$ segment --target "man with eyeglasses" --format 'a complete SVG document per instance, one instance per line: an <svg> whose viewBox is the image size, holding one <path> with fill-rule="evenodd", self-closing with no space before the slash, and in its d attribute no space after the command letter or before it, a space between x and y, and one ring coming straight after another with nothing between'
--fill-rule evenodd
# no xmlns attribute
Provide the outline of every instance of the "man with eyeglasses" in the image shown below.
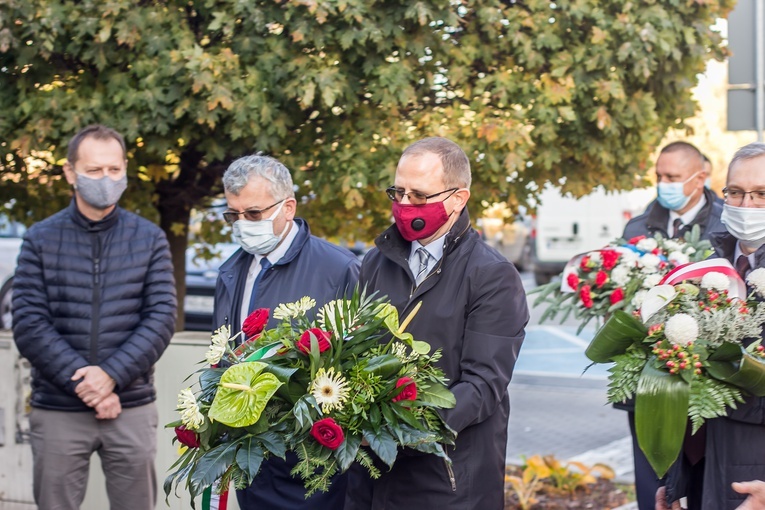
<svg viewBox="0 0 765 510"><path fill-rule="evenodd" d="M32 390L30 419L34 498L39 510L79 510L85 495L91 456L98 451L105 477L110 509L115 510L154 509L157 492L155 465L158 416L152 369L172 339L176 316L176 299L171 256L167 238L158 226L116 205L127 186L126 146L123 137L113 129L94 124L81 130L69 142L64 174L74 193L69 207L32 226L25 235L16 270L13 289L13 333L20 352L32 365Z"/></svg>
<svg viewBox="0 0 765 510"><path fill-rule="evenodd" d="M389 508L398 510L501 509L504 505L504 473L509 411L508 387L529 317L522 283L514 266L484 242L472 227L466 206L470 196L471 171L468 157L457 144L444 138L425 138L406 148L398 163L393 186L385 191L391 200L395 224L381 234L361 265L360 282L370 290L388 296L403 317L421 302L421 307L407 329L417 339L429 342L433 350L440 349L443 354L440 364L449 380L450 389L456 395L456 407L442 412L446 423L458 433L456 447L447 447L452 465L436 456L408 450L401 451L392 469L384 467L378 480L370 480L365 469L351 466L345 510Z"/></svg>
<svg viewBox="0 0 765 510"><path fill-rule="evenodd" d="M692 463L685 454L670 468L665 486L658 490L656 509L681 508L679 500L687 497L687 508L691 510L733 510L737 508L762 508L755 505L756 497L743 504L746 494L732 490L732 483L748 480L765 480L765 398L749 396L725 417L707 420L700 462ZM721 219L727 231L712 234L710 238L717 257L722 257L732 262L744 280L752 270L765 267L765 144L757 142L744 146L736 152L729 166L725 190L725 203ZM683 447L687 451L688 436Z"/></svg>
<svg viewBox="0 0 765 510"><path fill-rule="evenodd" d="M657 233L666 238L681 238L698 224L702 239L708 239L711 233L725 230L719 219L722 213L722 202L714 192L705 186L708 175L707 170L712 165L706 165L704 155L690 143L679 141L668 144L662 149L656 163L657 199L649 205L644 213L627 222L622 238L629 239L639 236L654 237ZM636 493L639 510L653 510L656 492L661 483L638 445L635 431L634 412L634 401L629 401L622 404L615 404L615 408L628 411L628 420L633 441L633 453Z"/></svg>
<svg viewBox="0 0 765 510"><path fill-rule="evenodd" d="M281 303L295 302L305 296L313 298L318 308L330 301L353 293L357 281L360 262L351 252L312 235L306 221L297 217L293 183L289 170L274 158L258 154L240 158L233 162L222 176L227 207L222 217L232 226L233 236L241 248L222 264L217 280L214 301L214 329L228 324L233 332L240 331L244 319L257 308L273 309ZM345 492L345 475L337 477L329 492L315 494L306 500L302 481L290 475L290 471L298 461L295 455L288 452L286 461L273 456L262 463L260 472L248 489L236 491L239 504L243 510L307 510L342 509ZM269 327L274 327L277 321L271 316Z"/></svg>

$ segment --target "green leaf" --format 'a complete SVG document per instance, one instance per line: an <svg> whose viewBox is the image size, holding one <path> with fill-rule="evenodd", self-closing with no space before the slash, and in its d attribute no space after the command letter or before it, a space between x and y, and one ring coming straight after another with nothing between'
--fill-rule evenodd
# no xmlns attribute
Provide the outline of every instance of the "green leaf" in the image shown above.
<svg viewBox="0 0 765 510"><path fill-rule="evenodd" d="M259 441L252 436L248 436L240 441L241 447L236 454L236 462L239 467L246 475L250 481L257 475L264 457L264 453Z"/></svg>
<svg viewBox="0 0 765 510"><path fill-rule="evenodd" d="M393 436L383 428L378 431L364 430L363 435L364 439L369 443L370 447L384 463L391 467L395 461L397 454L397 445Z"/></svg>
<svg viewBox="0 0 765 510"><path fill-rule="evenodd" d="M207 452L200 457L190 477L190 489L193 494L198 494L207 487L211 486L231 465L234 462L238 443L233 442L223 444L212 449Z"/></svg>
<svg viewBox="0 0 765 510"><path fill-rule="evenodd" d="M276 456L284 459L286 454L286 444L280 435L274 432L267 432L257 435L256 437L263 445L267 450Z"/></svg>
<svg viewBox="0 0 765 510"><path fill-rule="evenodd" d="M355 459L361 443L361 438L354 435L349 435L345 437L345 441L339 446L335 452L341 472L344 472L348 470Z"/></svg>
<svg viewBox="0 0 765 510"><path fill-rule="evenodd" d="M268 402L282 383L272 374L263 372L266 364L256 362L252 363L241 363L228 368L221 378L219 388L208 414L209 418L232 427L245 427L251 425L257 421Z"/></svg>
<svg viewBox="0 0 765 510"><path fill-rule="evenodd" d="M689 405L690 387L682 378L654 367L654 357L646 363L639 381L635 402L635 419L638 444L659 478L663 477L680 454L686 429Z"/></svg>
<svg viewBox="0 0 765 510"><path fill-rule="evenodd" d="M736 346L738 359L734 361L720 360L722 357L719 353L719 348L708 360L707 372L713 377L719 380L743 389L752 394L759 397L765 396L765 364L761 361L745 351L742 347ZM721 349L727 345L724 343Z"/></svg>
<svg viewBox="0 0 765 510"><path fill-rule="evenodd" d="M637 319L622 310L618 310L613 313L606 322L597 332L584 353L589 359L598 363L605 363L611 361L614 356L624 354L630 345L647 337L647 331L644 325Z"/></svg>
<svg viewBox="0 0 765 510"><path fill-rule="evenodd" d="M428 384L418 388L417 400L422 402L428 404L447 409L455 407L456 403L456 399L453 393L447 388L439 384Z"/></svg>

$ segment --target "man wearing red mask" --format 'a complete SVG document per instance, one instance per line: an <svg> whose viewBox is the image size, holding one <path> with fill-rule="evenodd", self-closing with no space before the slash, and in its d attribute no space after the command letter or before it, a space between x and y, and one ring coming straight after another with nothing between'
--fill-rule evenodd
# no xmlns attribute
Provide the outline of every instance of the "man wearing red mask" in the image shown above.
<svg viewBox="0 0 765 510"><path fill-rule="evenodd" d="M425 138L408 147L399 160L394 183L386 192L391 200L395 224L380 235L362 263L360 281L367 289L388 297L404 317L421 301L421 308L407 329L416 339L429 342L433 350L442 349L441 365L450 381L450 387L456 398L456 407L442 412L446 423L458 433L456 446L446 449L452 461L451 466L438 457L409 450L400 451L394 467L371 481L363 468L351 467L345 510L396 508L400 510L429 508L450 509L502 509L504 505L504 473L509 405L507 390L529 318L525 295L518 273L513 265L485 243L471 226L466 206L470 196L470 162L458 144L443 138Z"/></svg>

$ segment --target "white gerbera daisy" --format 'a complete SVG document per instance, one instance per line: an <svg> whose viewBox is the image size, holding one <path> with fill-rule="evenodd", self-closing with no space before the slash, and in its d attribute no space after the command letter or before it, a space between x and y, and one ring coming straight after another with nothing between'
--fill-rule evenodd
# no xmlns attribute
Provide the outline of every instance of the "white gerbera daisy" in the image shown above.
<svg viewBox="0 0 765 510"><path fill-rule="evenodd" d="M656 272L661 261L659 257L655 255L650 253L646 253L639 258L639 265L643 268L643 272L647 273L651 273Z"/></svg>
<svg viewBox="0 0 765 510"><path fill-rule="evenodd" d="M186 388L179 393L178 398L178 406L177 410L180 412L183 425L190 430L197 430L204 422L204 417L200 411L195 397L190 388Z"/></svg>
<svg viewBox="0 0 765 510"><path fill-rule="evenodd" d="M700 285L703 288L717 291L718 293L728 289L730 284L729 278L725 274L718 272L708 272L702 277Z"/></svg>
<svg viewBox="0 0 765 510"><path fill-rule="evenodd" d="M676 266L687 264L689 261L689 257L684 253L680 251L673 251L669 253L668 258L669 262Z"/></svg>
<svg viewBox="0 0 765 510"><path fill-rule="evenodd" d="M662 275L658 274L648 274L644 279L642 285L644 288L649 289L658 285L662 278Z"/></svg>
<svg viewBox="0 0 765 510"><path fill-rule="evenodd" d="M652 238L647 238L639 241L636 246L638 250L645 252L650 252L658 247L657 241Z"/></svg>
<svg viewBox="0 0 765 510"><path fill-rule="evenodd" d="M699 334L699 326L697 322L691 315L683 313L678 313L671 317L666 323L664 332L670 343L677 345L686 346L697 339Z"/></svg>
<svg viewBox="0 0 765 510"><path fill-rule="evenodd" d="M747 281L754 289L761 297L765 297L765 268L759 268L754 270L747 276Z"/></svg>
<svg viewBox="0 0 765 510"><path fill-rule="evenodd" d="M222 326L212 334L211 340L211 344L205 356L208 363L212 365L219 363L226 351L229 340L230 330L229 326L226 325Z"/></svg>
<svg viewBox="0 0 765 510"><path fill-rule="evenodd" d="M309 390L322 408L322 412L326 414L330 412L334 409L342 409L344 403L348 397L349 391L346 380L341 373L334 373L334 366L325 371L323 367L318 370Z"/></svg>
<svg viewBox="0 0 765 510"><path fill-rule="evenodd" d="M628 266L623 264L619 264L612 270L611 275L611 280L618 286L624 286L630 280L630 276L631 268Z"/></svg>
<svg viewBox="0 0 765 510"><path fill-rule="evenodd" d="M278 305L274 311L273 316L278 320L283 320L289 318L294 318L305 315L307 311L313 308L316 304L315 300L307 296L305 296L295 303L287 303Z"/></svg>

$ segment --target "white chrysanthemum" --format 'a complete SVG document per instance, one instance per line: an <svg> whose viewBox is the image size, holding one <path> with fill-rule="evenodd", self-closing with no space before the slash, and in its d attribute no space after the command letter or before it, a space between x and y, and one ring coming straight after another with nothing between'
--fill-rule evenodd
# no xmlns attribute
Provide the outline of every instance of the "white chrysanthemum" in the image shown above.
<svg viewBox="0 0 765 510"><path fill-rule="evenodd" d="M676 266L677 266L689 263L689 258L686 254L681 251L671 251L668 256L669 262Z"/></svg>
<svg viewBox="0 0 765 510"><path fill-rule="evenodd" d="M636 246L638 250L645 252L650 252L658 247L657 241L652 238L647 238L639 241Z"/></svg>
<svg viewBox="0 0 765 510"><path fill-rule="evenodd" d="M682 244L670 239L668 239L663 241L663 249L667 252L672 252L681 250L682 246Z"/></svg>
<svg viewBox="0 0 765 510"><path fill-rule="evenodd" d="M639 290L633 297L631 302L634 307L639 308L642 304L647 294L647 290Z"/></svg>
<svg viewBox="0 0 765 510"><path fill-rule="evenodd" d="M696 250L693 246L689 245L685 245L682 250L682 251L688 255L692 255L692 254L696 253Z"/></svg>
<svg viewBox="0 0 765 510"><path fill-rule="evenodd" d="M619 264L612 270L611 275L611 280L618 286L624 286L629 282L631 269L629 266L623 264Z"/></svg>
<svg viewBox="0 0 765 510"><path fill-rule="evenodd" d="M639 258L639 265L643 268L643 272L649 273L656 272L661 261L659 257L655 255L650 253L646 253Z"/></svg>
<svg viewBox="0 0 765 510"><path fill-rule="evenodd" d="M720 292L728 289L730 284L729 278L721 272L708 272L702 277L700 285L703 288Z"/></svg>
<svg viewBox="0 0 765 510"><path fill-rule="evenodd" d="M316 304L315 300L307 296L305 296L295 303L287 303L278 305L274 311L273 316L278 320L283 320L289 318L294 318L305 315L307 311L313 308Z"/></svg>
<svg viewBox="0 0 765 510"><path fill-rule="evenodd" d="M325 371L323 367L317 371L316 376L311 385L310 390L316 401L322 407L322 411L325 415L335 409L341 409L349 394L349 389L346 380L341 373L334 373L334 366Z"/></svg>
<svg viewBox="0 0 765 510"><path fill-rule="evenodd" d="M664 333L670 343L682 346L687 346L690 342L694 342L697 338L699 333L699 326L697 322L691 315L683 313L678 313L666 321Z"/></svg>
<svg viewBox="0 0 765 510"><path fill-rule="evenodd" d="M761 297L765 297L765 268L759 268L752 271L747 277L747 281L754 289Z"/></svg>
<svg viewBox="0 0 765 510"><path fill-rule="evenodd" d="M642 285L644 288L649 289L659 284L663 276L659 274L650 274L645 276Z"/></svg>
<svg viewBox="0 0 765 510"><path fill-rule="evenodd" d="M228 325L222 326L212 334L211 340L211 344L205 356L208 363L212 365L219 363L225 353L230 337L230 329Z"/></svg>
<svg viewBox="0 0 765 510"><path fill-rule="evenodd" d="M639 259L639 255L635 252L629 249L621 250L621 261L620 263L625 265L634 267L636 263Z"/></svg>
<svg viewBox="0 0 765 510"><path fill-rule="evenodd" d="M178 398L178 411L180 412L183 425L190 430L197 430L204 422L204 417L200 411L195 397L190 388L186 388L179 393Z"/></svg>

